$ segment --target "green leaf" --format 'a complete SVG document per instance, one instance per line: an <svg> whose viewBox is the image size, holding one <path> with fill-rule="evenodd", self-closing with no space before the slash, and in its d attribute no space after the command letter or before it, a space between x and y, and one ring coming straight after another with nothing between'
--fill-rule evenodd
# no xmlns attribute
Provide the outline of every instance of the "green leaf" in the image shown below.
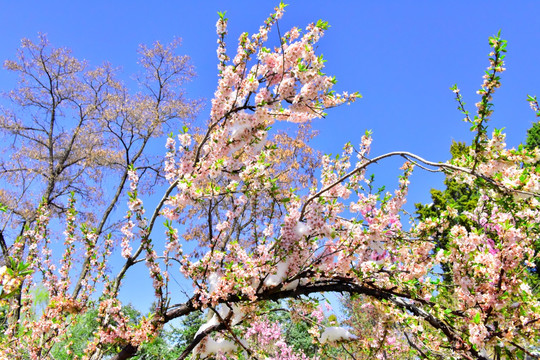
<svg viewBox="0 0 540 360"><path fill-rule="evenodd" d="M330 26L327 21L323 21L322 19L319 19L316 24L316 28L317 27L323 30L328 30L328 29Z"/></svg>
<svg viewBox="0 0 540 360"><path fill-rule="evenodd" d="M226 11L220 12L219 11L217 12L221 20L225 21L228 19L226 18L225 17Z"/></svg>
<svg viewBox="0 0 540 360"><path fill-rule="evenodd" d="M473 319L473 322L476 324L480 324L481 320L481 316L479 312L477 313L476 314Z"/></svg>

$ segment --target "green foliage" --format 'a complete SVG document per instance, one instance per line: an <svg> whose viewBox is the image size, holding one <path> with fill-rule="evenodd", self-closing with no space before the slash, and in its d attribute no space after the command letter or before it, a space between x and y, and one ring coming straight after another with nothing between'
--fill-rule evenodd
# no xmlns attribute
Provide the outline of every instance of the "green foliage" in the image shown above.
<svg viewBox="0 0 540 360"><path fill-rule="evenodd" d="M537 122L533 124L531 128L527 130L527 135L525 147L528 149L531 149L540 148L540 122Z"/></svg>
<svg viewBox="0 0 540 360"><path fill-rule="evenodd" d="M196 333L200 327L205 321L203 312L197 311L190 314L183 318L181 324L180 328L176 328L172 327L172 330L168 333L168 337L172 344L181 352L185 349L194 338Z"/></svg>
<svg viewBox="0 0 540 360"><path fill-rule="evenodd" d="M173 346L167 341L168 335L170 335L170 331L163 330L160 336L156 337L152 342L143 344L139 349L138 353L139 354L132 359L141 360L175 360L180 356L181 352L177 347Z"/></svg>
<svg viewBox="0 0 540 360"><path fill-rule="evenodd" d="M95 332L98 326L97 316L98 312L97 309L92 309L82 314L75 315L70 319L72 324L65 338L54 346L51 351L53 357L58 360L72 360L75 355L82 356L83 352L87 345L88 341L92 339ZM67 350L70 343L72 353L68 354Z"/></svg>
<svg viewBox="0 0 540 360"><path fill-rule="evenodd" d="M3 300L11 298L19 294L20 281L27 275L31 274L33 271L29 269L29 264L23 262L19 262L11 257L4 258L0 257L0 258L4 264L0 264L0 278L3 277L10 279L14 279L15 283L7 286L0 281L0 305L5 305ZM0 204L0 211L4 211L2 209L3 204Z"/></svg>
<svg viewBox="0 0 540 360"><path fill-rule="evenodd" d="M283 326L284 324L285 337L286 343L293 347L297 351L303 351L303 353L309 356L314 356L317 352L317 346L313 342L312 337L308 331L309 327L308 323L304 321L294 322L292 320L289 313L287 311L282 321Z"/></svg>
<svg viewBox="0 0 540 360"><path fill-rule="evenodd" d="M46 308L49 302L49 293L47 288L44 285L40 284L33 288L31 292L32 293L33 313L35 318L41 316L42 311Z"/></svg>
<svg viewBox="0 0 540 360"><path fill-rule="evenodd" d="M462 214L466 211L470 211L474 210L479 198L478 191L463 183L459 183L451 178L447 178L444 182L446 189L442 190L432 189L430 191L432 200L431 204L425 205L419 203L415 204L416 212L419 220L423 221L440 218L442 212L450 208L457 210L458 216L452 220L450 227L457 225L461 225L470 230L472 225L465 215ZM468 154L469 149L464 142L452 142L450 150L453 159ZM446 250L448 245L449 230L444 230L440 232L435 240L436 244L435 251L441 249ZM449 265L443 264L443 280L448 283L451 282Z"/></svg>
<svg viewBox="0 0 540 360"><path fill-rule="evenodd" d="M220 20L225 21L229 20L225 17L226 11L220 12L218 11L217 13L220 19Z"/></svg>
<svg viewBox="0 0 540 360"><path fill-rule="evenodd" d="M321 28L323 30L328 30L330 26L327 21L325 21L321 19L319 19L316 24L316 27Z"/></svg>
<svg viewBox="0 0 540 360"><path fill-rule="evenodd" d="M417 203L415 206L418 219L422 221L439 218L442 212L449 208L457 210L458 216L452 220L448 229L456 225L461 225L470 230L472 225L463 213L473 211L475 208L479 197L477 188L472 188L466 184L460 183L448 178L444 182L446 187L444 190L430 189L432 203L427 205ZM527 132L525 148L532 150L540 147L540 122L535 122ZM453 142L450 149L452 159L468 154L469 148L465 143L459 142ZM540 277L538 273L540 268L540 259L536 258L535 265L537 266L531 270L530 284L537 292L540 288ZM448 245L448 240L449 230L442 230L436 240L436 246L435 251L441 249L446 250ZM444 274L442 279L447 283L451 283L449 264L442 264ZM536 253L540 250L540 239L536 239L535 244Z"/></svg>
<svg viewBox="0 0 540 360"><path fill-rule="evenodd" d="M70 360L77 356L81 358L88 343L93 340L99 324L97 320L98 310L94 307L82 314L74 314L69 320L71 324L67 334L52 349L51 353L54 359L59 360ZM177 359L183 349L179 348L173 342L178 336L180 330L173 328L171 330L165 329L151 342L142 344L137 354L133 359L140 360L173 360ZM131 305L127 305L121 309L130 319L130 321L135 323L141 316L140 312ZM117 354L120 349L118 346L112 346L104 351L104 356Z"/></svg>
<svg viewBox="0 0 540 360"><path fill-rule="evenodd" d="M527 130L527 136L525 146L525 148L531 150L536 149L540 149L540 122L535 122L530 129ZM540 260L537 256L534 261L535 267L532 272L531 283L537 294L540 290ZM540 239L536 238L534 246L537 254L540 249ZM538 107L538 104L535 97L532 98ZM536 165L538 166L540 162L537 162Z"/></svg>
<svg viewBox="0 0 540 360"><path fill-rule="evenodd" d="M317 353L318 349L317 345L313 343L313 339L308 330L310 326L307 319L293 319L285 304L273 302L266 302L266 311L268 311L268 317L270 321L276 321L281 325L286 343L291 346L292 346L295 351L301 351L308 356L313 356Z"/></svg>

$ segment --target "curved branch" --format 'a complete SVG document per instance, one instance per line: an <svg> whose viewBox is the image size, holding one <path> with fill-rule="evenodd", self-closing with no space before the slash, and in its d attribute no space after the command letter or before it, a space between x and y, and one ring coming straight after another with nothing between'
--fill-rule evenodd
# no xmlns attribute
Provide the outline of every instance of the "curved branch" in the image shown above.
<svg viewBox="0 0 540 360"><path fill-rule="evenodd" d="M308 204L323 194L349 178L353 175L365 169L370 165L383 159L395 156L399 156L403 157L409 161L412 158L426 165L438 168L442 171L446 170L455 171L466 173L482 179L508 193L515 193L532 196L540 196L540 194L527 191L512 189L507 187L499 183L495 180L476 171L476 170L460 167L453 164L432 162L412 153L404 151L394 151L378 156L363 163L358 166L353 170L331 184L323 188L308 198L303 205L299 219L302 220L304 216Z"/></svg>
<svg viewBox="0 0 540 360"><path fill-rule="evenodd" d="M303 295L308 295L316 293L335 292L364 295L380 300L385 300L404 311L411 313L429 323L433 328L441 331L456 348L469 353L476 360L490 360L472 348L468 348L465 342L457 332L449 325L421 308L413 302L409 295L365 285L359 285L351 282L347 279L336 278L338 279L322 279L306 285L300 285L295 289L269 288L258 294L258 301L268 300L273 301L288 298L296 298ZM182 304L173 305L165 314L162 321L165 323L201 309L195 305L195 297ZM206 329L196 337L177 360L182 360L208 335L216 331L227 329L226 323L220 323ZM137 349L128 344L113 360L125 360L136 355ZM250 301L244 295L232 294L220 302L228 304L244 301ZM419 299L413 300L430 306L430 303ZM472 359L469 355L463 354L465 359Z"/></svg>

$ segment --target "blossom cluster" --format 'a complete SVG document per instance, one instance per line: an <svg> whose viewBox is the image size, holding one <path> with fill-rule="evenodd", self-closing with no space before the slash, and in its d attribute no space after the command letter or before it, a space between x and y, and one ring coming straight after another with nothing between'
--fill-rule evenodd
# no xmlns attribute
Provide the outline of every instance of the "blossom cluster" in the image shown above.
<svg viewBox="0 0 540 360"><path fill-rule="evenodd" d="M492 94L498 88L504 44L497 36L490 40L494 49L482 88L476 116L471 122L474 139L469 152L446 163L433 163L407 152L394 152L370 158L372 138L367 131L357 147L347 143L340 155L319 157L306 143L311 137L309 121L325 116L327 109L356 100L359 94L336 94L332 89L337 81L323 73L324 59L316 54L316 46L329 25L323 21L286 32L273 50L264 46L285 11L281 3L255 35L241 34L235 56L228 57L225 41L228 21L222 13L217 23L219 79L207 124L203 129L183 127L180 135L167 137L164 176L170 186L148 219L139 192L139 173L131 166L126 174L129 180L128 211L121 229L120 250L125 262L116 278L109 277L106 260L113 254L114 240L83 224L77 232L74 199L69 204L64 244L66 250L58 273L52 258L46 206L41 207L36 223L13 245L16 256L28 251L27 261L43 280L51 300L36 322L28 317L7 329L13 335L23 327L28 335L8 354L15 358L26 347L36 359L53 346L40 343L42 337L66 337L67 323L88 307L90 296L98 283L104 288L96 302L98 327L86 349L85 359L96 358L107 345L119 345L132 350L156 336L167 320L199 310L207 311L207 321L199 328L191 345L199 357L306 360L308 356L285 342L283 325L271 320L265 308L268 300L291 299L291 318L309 323L309 332L320 349L335 343L381 358L386 350L402 355L417 351L425 357L483 359L488 348L512 350L540 340L540 304L527 279L538 256L533 244L540 232L538 150L508 149L501 130L487 136L486 125L492 111ZM429 167L448 172L448 176L478 192L474 210L458 212L450 203L439 216L418 221L409 218L404 210L413 169ZM124 275L132 266L143 261L147 265L157 302L153 314L134 324L123 310L118 296ZM361 295L357 321L370 326L363 335L351 321L341 325L329 319L310 294L330 291ZM392 155L405 158L394 191L376 190L367 167ZM84 295L68 295L70 270L77 242L83 246L87 275L80 280ZM183 304L170 305L174 294L169 288L170 275L178 262L181 274L193 283L193 295ZM30 274L23 281L22 310L31 313ZM290 122L300 130L292 136L272 130L279 121ZM157 240L153 227L159 215L165 218L165 241ZM5 271L0 274L5 291L17 288ZM458 88L453 88L464 112ZM163 248L163 256L158 256L159 245Z"/></svg>

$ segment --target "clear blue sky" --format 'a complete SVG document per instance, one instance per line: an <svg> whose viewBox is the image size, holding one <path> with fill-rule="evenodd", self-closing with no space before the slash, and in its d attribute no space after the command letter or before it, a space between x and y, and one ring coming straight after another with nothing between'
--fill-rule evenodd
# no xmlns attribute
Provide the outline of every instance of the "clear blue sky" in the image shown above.
<svg viewBox="0 0 540 360"><path fill-rule="evenodd" d="M373 155L394 150L408 150L434 161L447 161L452 139L470 141L468 126L462 122L450 86L457 82L471 112L479 97L475 92L479 87L489 52L487 39L501 28L503 38L508 40L507 70L502 77L502 88L494 95L495 113L492 127L506 127L509 145L516 146L525 139L526 131L535 119L526 101L526 94L540 94L540 20L540 1L505 2L501 1L353 1L291 0L280 26L283 32L293 25L301 27L319 19L327 20L332 26L320 43L319 50L327 60L326 73L338 77L337 90L358 91L365 97L353 105L330 111L327 119L316 121L315 126L322 131L314 146L325 152L337 153L347 140L356 145L367 128L374 131ZM137 69L137 46L141 43L150 44L156 40L167 42L177 36L183 38L181 53L190 55L199 76L188 87L189 96L210 99L215 90L217 75L215 23L218 11L226 10L229 21L229 47L235 50L238 36L242 31L255 32L279 1L229 1L102 1L8 1L0 1L0 59L13 58L21 37L35 38L38 32L47 33L52 45L70 47L76 57L87 59L94 65L107 61L123 68L126 77ZM429 201L428 189L433 186L442 187L442 178L416 171L411 189L411 202ZM390 185L396 185L395 172L381 165L375 172L380 180ZM0 90L9 90L14 80L11 74L0 70ZM210 110L207 106L200 115L203 121Z"/></svg>

